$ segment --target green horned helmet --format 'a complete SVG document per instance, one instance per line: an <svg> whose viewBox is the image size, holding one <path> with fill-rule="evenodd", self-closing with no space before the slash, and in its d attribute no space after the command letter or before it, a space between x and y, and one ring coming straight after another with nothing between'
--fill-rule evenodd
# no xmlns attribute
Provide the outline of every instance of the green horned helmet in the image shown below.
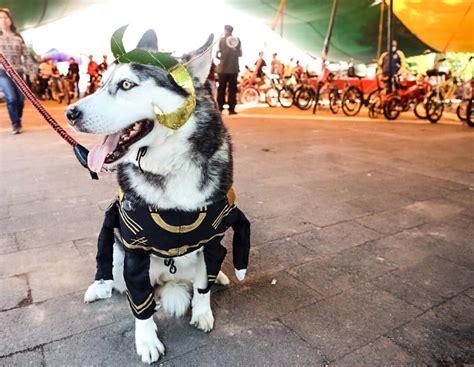
<svg viewBox="0 0 474 367"><path fill-rule="evenodd" d="M196 96L192 78L185 66L176 58L169 53L155 51L153 48L157 49L156 34L152 31L147 31L142 38L141 43L147 34L152 36L151 47L143 48L138 47L132 50L127 52L123 45L123 36L128 26L128 24L115 31L111 39L111 50L118 64L130 63L136 63L156 66L170 73L175 82L187 92L188 96L182 106L172 113L164 114L155 104L153 107L157 121L162 125L171 129L176 130L183 126L194 111L196 106ZM213 37L211 36L206 44L207 45L211 44L208 48L212 47ZM193 58L196 58L204 54L205 51Z"/></svg>

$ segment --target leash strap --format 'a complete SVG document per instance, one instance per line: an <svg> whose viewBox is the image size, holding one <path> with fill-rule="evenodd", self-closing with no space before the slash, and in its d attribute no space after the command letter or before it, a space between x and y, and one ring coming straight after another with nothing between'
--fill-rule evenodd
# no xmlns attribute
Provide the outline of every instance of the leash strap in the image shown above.
<svg viewBox="0 0 474 367"><path fill-rule="evenodd" d="M1 52L0 55L0 63L4 68L7 74L21 91L29 100L50 126L69 144L74 148L74 152L81 165L88 169L87 162L87 158L88 150L77 142L74 138L67 133L46 110L28 87L25 82L15 70ZM96 173L89 170L92 179L99 179Z"/></svg>

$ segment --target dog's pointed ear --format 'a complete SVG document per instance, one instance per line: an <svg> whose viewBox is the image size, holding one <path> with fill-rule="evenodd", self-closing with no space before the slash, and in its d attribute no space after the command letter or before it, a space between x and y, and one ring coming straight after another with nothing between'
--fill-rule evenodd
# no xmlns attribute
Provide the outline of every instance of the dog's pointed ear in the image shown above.
<svg viewBox="0 0 474 367"><path fill-rule="evenodd" d="M185 54L181 57L181 61L184 65L190 74L193 78L197 78L202 85L208 77L211 66L212 60L212 48L214 37L212 33L208 38L205 44L198 49L192 52Z"/></svg>
<svg viewBox="0 0 474 367"><path fill-rule="evenodd" d="M138 48L149 50L158 51L158 45L157 36L154 30L152 29L148 29L143 35L137 45L137 49Z"/></svg>

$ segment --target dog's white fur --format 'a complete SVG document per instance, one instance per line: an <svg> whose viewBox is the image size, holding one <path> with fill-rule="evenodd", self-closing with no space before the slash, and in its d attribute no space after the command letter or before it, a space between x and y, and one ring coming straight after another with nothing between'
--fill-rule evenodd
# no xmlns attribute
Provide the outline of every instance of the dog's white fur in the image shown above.
<svg viewBox="0 0 474 367"><path fill-rule="evenodd" d="M140 177L134 177L132 184L137 193L149 203L157 203L159 208L170 209L193 210L207 204L206 199L217 183L211 183L204 191L199 190L200 168L188 158L188 138L195 128L195 117L191 116L185 125L175 132L156 123L150 133L131 147L128 153L120 162L130 162L136 165L135 157L140 147L148 147L147 153L140 162L143 170L166 176L168 190L164 191L156 188ZM118 64L105 79L104 87L94 94L76 103L84 115L81 131L97 134L112 134L141 119L154 119L153 103L166 113L176 110L184 101L183 97L155 85L153 81L140 82L131 71L129 64ZM214 325L214 319L210 303L210 292L202 295L196 290L207 287L207 274L202 249L174 259L177 273L171 274L163 259L152 256L150 264L150 278L152 285L161 286L156 294L161 298L161 306L166 313L176 316L183 316L189 307L191 299L188 289L193 288L191 324L206 332L211 331ZM166 350L156 334L157 328L152 316L146 320L135 319L135 339L137 352L141 357L143 362L154 363ZM98 299L110 297L112 288L122 293L126 289L123 274L124 251L116 244L114 248L114 281L94 282L87 290L84 297L84 302L91 302ZM203 83L207 77L211 61L211 49L186 66L191 75ZM124 94L120 91L113 95L109 94L106 87L123 79L128 79L140 85ZM220 272L216 282L226 286L230 281L225 274ZM230 148L224 143L218 153L224 159Z"/></svg>

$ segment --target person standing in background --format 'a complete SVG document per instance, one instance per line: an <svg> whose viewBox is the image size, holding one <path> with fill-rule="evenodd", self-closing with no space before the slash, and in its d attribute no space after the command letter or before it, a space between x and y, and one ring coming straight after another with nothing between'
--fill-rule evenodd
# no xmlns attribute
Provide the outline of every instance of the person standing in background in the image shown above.
<svg viewBox="0 0 474 367"><path fill-rule="evenodd" d="M285 79L289 79L291 78L294 65L294 59L292 58L290 58L288 62L284 66L284 77Z"/></svg>
<svg viewBox="0 0 474 367"><path fill-rule="evenodd" d="M103 55L103 60L101 64L99 64L99 71L102 75L108 68L107 55Z"/></svg>
<svg viewBox="0 0 474 367"><path fill-rule="evenodd" d="M40 99L46 100L52 96L46 95L48 88L49 82L53 73L53 62L51 57L47 57L43 59L39 66L39 89L38 94Z"/></svg>
<svg viewBox="0 0 474 367"><path fill-rule="evenodd" d="M398 45L396 40L392 40L392 56L391 71L389 68L390 63L389 62L389 56L388 52L382 53L378 61L379 72L382 76L381 80L386 81L389 79L389 75L395 76L397 75L401 75L405 68L405 56L403 52L398 49Z"/></svg>
<svg viewBox="0 0 474 367"><path fill-rule="evenodd" d="M73 57L69 57L69 64L67 77L73 85L73 89L77 94L77 98L80 98L79 81L80 79L79 66L78 64Z"/></svg>
<svg viewBox="0 0 474 367"><path fill-rule="evenodd" d="M29 54L23 38L17 31L12 17L9 10L5 8L0 8L0 51L22 78L29 74L32 83L35 78L35 67ZM24 97L22 93L0 65L0 87L3 91L6 101L8 113L12 124L12 134L16 135L21 133L22 127L21 121L24 107Z"/></svg>
<svg viewBox="0 0 474 367"><path fill-rule="evenodd" d="M263 78L265 74L264 67L266 68L267 65L264 59L263 58L264 52L262 51L260 51L258 55L258 58L254 65L255 65L255 68L256 78L260 78L261 79Z"/></svg>
<svg viewBox="0 0 474 367"><path fill-rule="evenodd" d="M220 62L217 68L219 87L218 85L217 100L219 109L222 113L225 102L226 90L228 84L228 99L229 113L230 115L237 114L235 110L237 93L237 78L239 71L239 59L242 55L241 43L239 38L232 36L233 28L231 25L225 25L224 30L224 35L220 39L216 56L220 61Z"/></svg>
<svg viewBox="0 0 474 367"><path fill-rule="evenodd" d="M279 59L277 57L277 53L273 53L272 57L271 66L271 74L278 75L281 79L283 76L283 65Z"/></svg>
<svg viewBox="0 0 474 367"><path fill-rule="evenodd" d="M97 63L93 60L93 55L90 55L89 57L89 61L87 69L87 74L89 74L90 78L90 83L92 83L97 76L99 71L99 67Z"/></svg>

